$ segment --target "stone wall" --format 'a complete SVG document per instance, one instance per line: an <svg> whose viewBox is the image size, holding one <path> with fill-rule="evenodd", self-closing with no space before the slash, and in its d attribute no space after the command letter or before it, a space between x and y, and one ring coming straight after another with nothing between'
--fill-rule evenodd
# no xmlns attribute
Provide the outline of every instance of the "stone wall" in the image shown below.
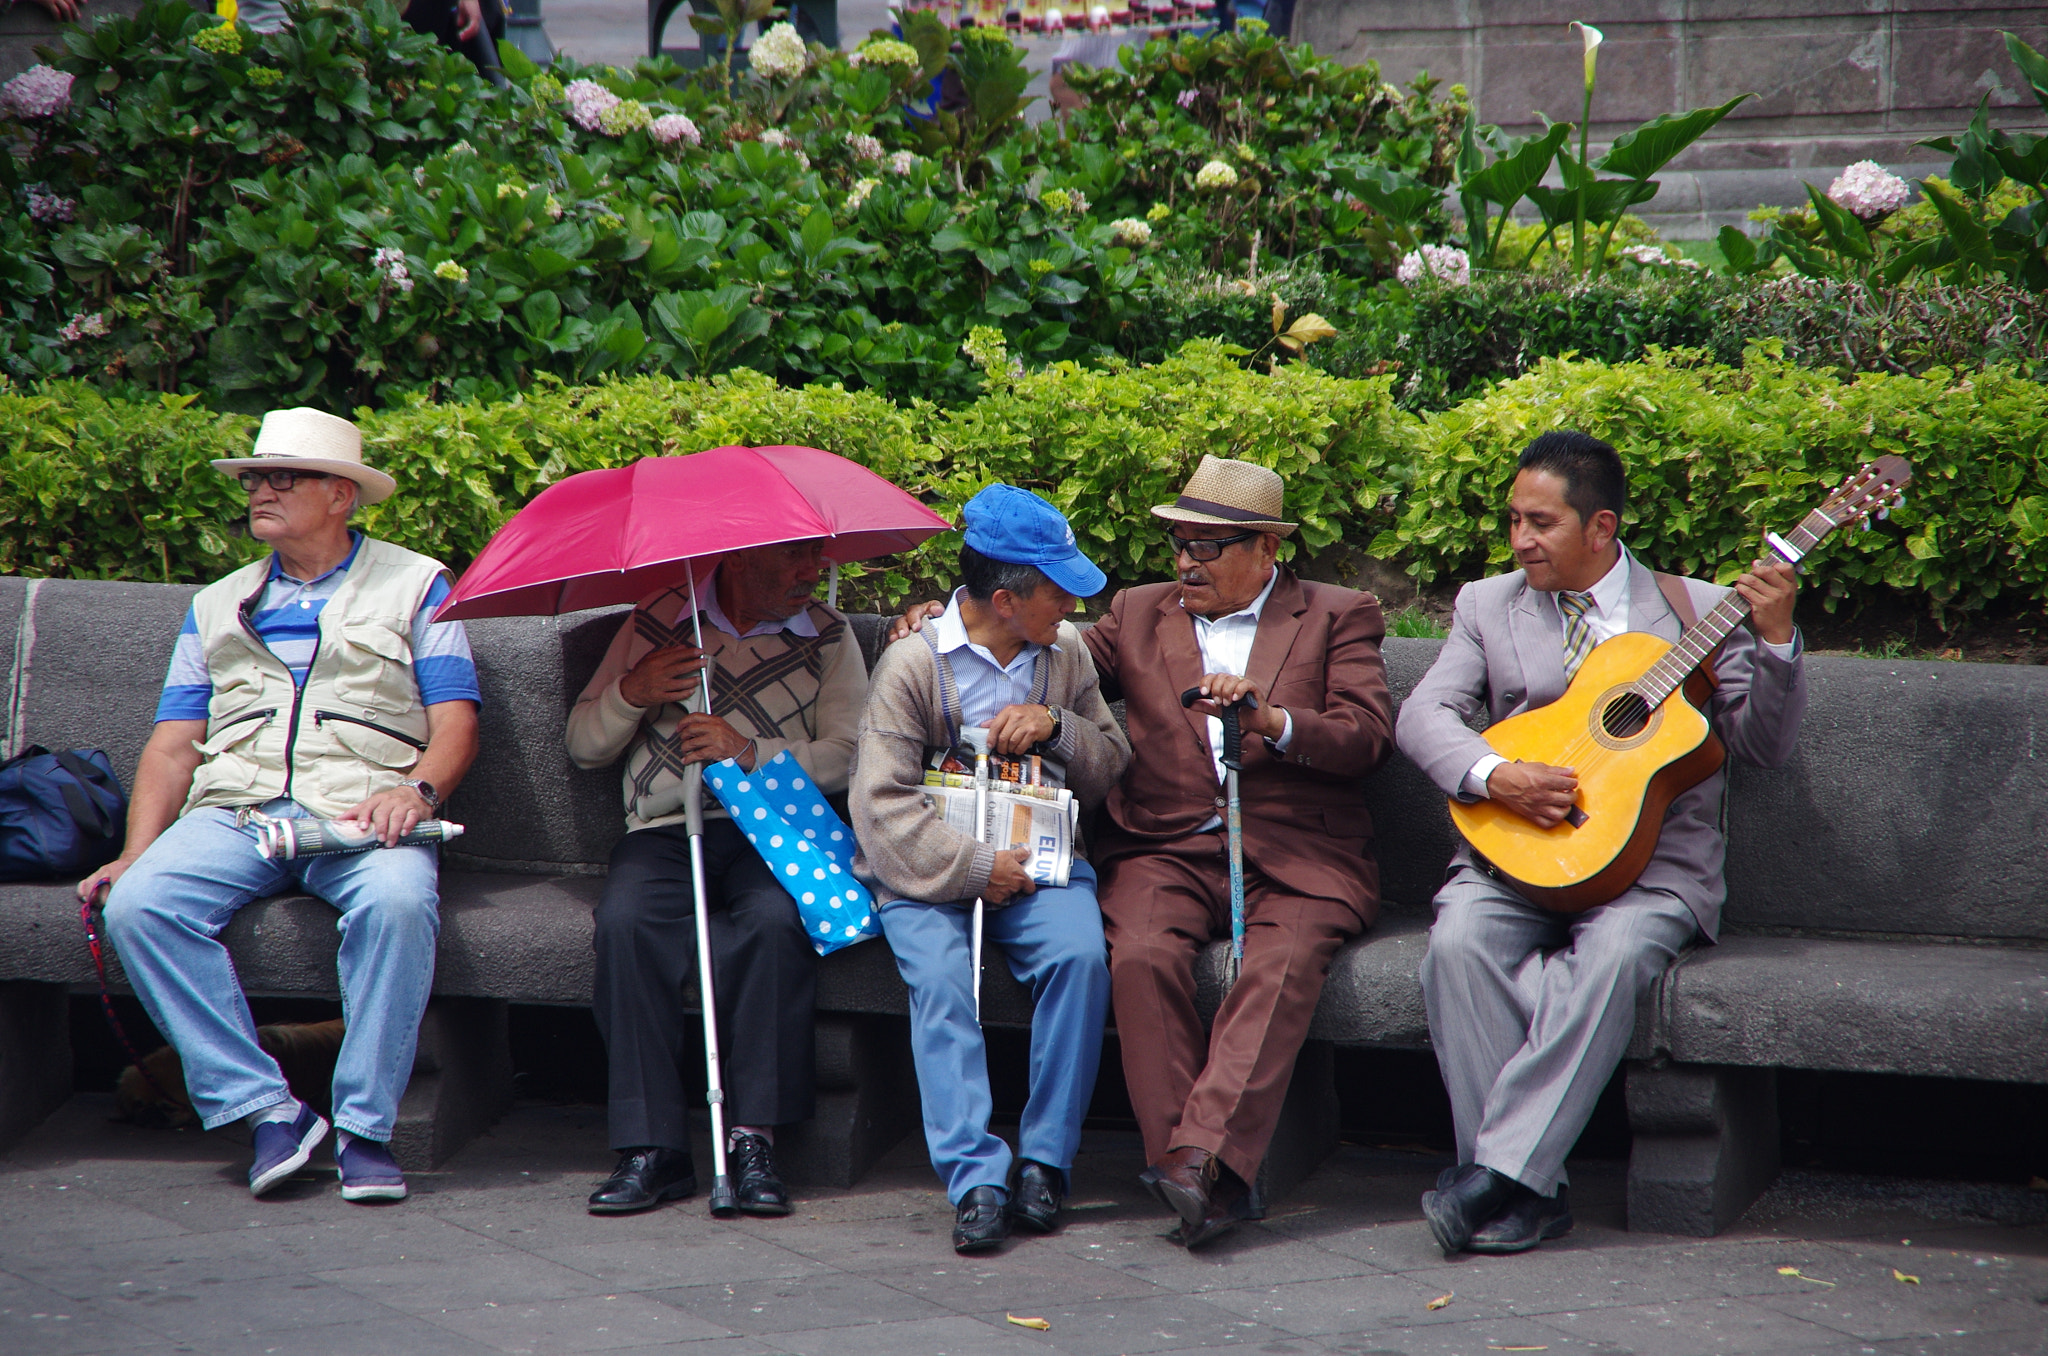
<svg viewBox="0 0 2048 1356"><path fill-rule="evenodd" d="M1378 60L1387 79L1401 84L1421 70L1471 89L1483 120L1523 134L1539 127L1538 110L1557 120L1577 120L1581 107L1581 47L1568 22L1582 18L1604 31L1592 131L1595 144L1658 114L1717 104L1745 91L1758 94L1676 162L1644 215L1676 238L1703 238L1760 203L1804 203L1803 179L1824 187L1846 163L1873 158L1912 178L1945 171L1947 158L1913 145L1920 138L1962 130L1979 99L1989 93L1996 125L2040 128L2043 115L2003 48L2001 29L2048 50L2048 6L1964 0L1299 0L1292 33L1321 52L1351 61Z"/></svg>

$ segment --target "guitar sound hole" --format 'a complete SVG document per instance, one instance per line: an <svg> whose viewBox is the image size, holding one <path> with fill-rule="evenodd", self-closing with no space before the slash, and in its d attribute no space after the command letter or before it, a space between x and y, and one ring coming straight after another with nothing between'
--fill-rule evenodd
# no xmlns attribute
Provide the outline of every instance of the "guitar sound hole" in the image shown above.
<svg viewBox="0 0 2048 1356"><path fill-rule="evenodd" d="M1603 729L1614 739L1628 739L1641 732L1648 723L1651 713L1650 705L1636 692L1624 692L1603 709L1601 720Z"/></svg>

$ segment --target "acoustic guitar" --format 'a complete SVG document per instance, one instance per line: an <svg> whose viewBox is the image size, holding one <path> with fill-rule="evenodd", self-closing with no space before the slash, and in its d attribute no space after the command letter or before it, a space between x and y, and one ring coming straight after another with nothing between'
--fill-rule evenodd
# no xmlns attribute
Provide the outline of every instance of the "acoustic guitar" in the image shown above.
<svg viewBox="0 0 2048 1356"><path fill-rule="evenodd" d="M1594 647L1558 701L1499 721L1483 733L1488 744L1503 758L1574 768L1579 783L1574 805L1561 823L1545 828L1490 800L1449 804L1455 826L1482 858L1534 903L1556 912L1578 913L1614 899L1634 884L1651 859L1666 812L1674 798L1711 776L1724 763L1725 751L1705 712L1714 683L1709 658L1749 612L1747 601L1733 591L1672 644L1649 632L1626 631ZM1765 534L1772 552L1794 566L1836 528L1883 513L1900 501L1911 470L1902 458L1887 455L1851 474L1787 536Z"/></svg>

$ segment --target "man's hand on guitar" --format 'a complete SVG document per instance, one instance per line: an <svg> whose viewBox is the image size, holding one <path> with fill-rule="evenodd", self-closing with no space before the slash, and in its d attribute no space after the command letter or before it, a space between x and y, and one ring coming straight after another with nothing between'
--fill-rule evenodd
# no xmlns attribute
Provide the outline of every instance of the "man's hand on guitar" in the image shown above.
<svg viewBox="0 0 2048 1356"><path fill-rule="evenodd" d="M1548 828L1560 823L1572 807L1578 784L1574 770L1529 762L1506 762L1495 767L1487 779L1487 791L1491 799L1541 827Z"/></svg>
<svg viewBox="0 0 2048 1356"><path fill-rule="evenodd" d="M1758 636L1773 644L1790 644L1794 634L1793 612L1797 589L1797 573L1794 567L1779 560L1757 559L1749 570L1735 581L1734 588L1750 604L1752 621Z"/></svg>

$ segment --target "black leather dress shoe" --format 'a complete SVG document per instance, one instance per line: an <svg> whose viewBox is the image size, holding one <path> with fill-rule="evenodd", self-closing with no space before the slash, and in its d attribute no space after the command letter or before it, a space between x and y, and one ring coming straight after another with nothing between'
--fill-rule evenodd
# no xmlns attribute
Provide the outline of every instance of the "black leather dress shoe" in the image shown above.
<svg viewBox="0 0 2048 1356"><path fill-rule="evenodd" d="M652 1147L625 1150L607 1180L589 1197L588 1210L595 1214L624 1214L648 1209L665 1201L682 1199L694 1194L698 1184L690 1151Z"/></svg>
<svg viewBox="0 0 2048 1356"><path fill-rule="evenodd" d="M1516 1196L1507 1206L1474 1231L1466 1247L1474 1253L1501 1254L1516 1253L1534 1249L1540 1242L1561 1237L1574 1226L1568 1202L1568 1187L1560 1186L1555 1197L1544 1197L1518 1184Z"/></svg>
<svg viewBox="0 0 2048 1356"><path fill-rule="evenodd" d="M1178 1215L1188 1228L1198 1228L1209 1213L1212 1193L1222 1170L1221 1160L1205 1150L1190 1146L1171 1148L1160 1161L1150 1165L1139 1174L1139 1180L1164 1206Z"/></svg>
<svg viewBox="0 0 2048 1356"><path fill-rule="evenodd" d="M1009 1223L1003 1193L995 1187L983 1186L971 1189L961 1201L957 1209L952 1239L956 1252L966 1254L991 1251L1009 1237Z"/></svg>
<svg viewBox="0 0 2048 1356"><path fill-rule="evenodd" d="M790 1215L792 1207L785 1185L779 1178L771 1145L763 1136L747 1133L733 1135L728 1152L728 1169L735 1188L739 1211L748 1215L779 1217Z"/></svg>
<svg viewBox="0 0 2048 1356"><path fill-rule="evenodd" d="M1465 1165L1448 1188L1423 1193L1421 1207L1432 1236L1447 1257L1453 1255L1465 1247L1478 1227L1487 1221L1512 1199L1517 1185L1514 1180L1477 1164Z"/></svg>
<svg viewBox="0 0 2048 1356"><path fill-rule="evenodd" d="M1236 1174L1226 1168L1220 1173L1203 1218L1194 1224L1183 1223L1169 1239L1191 1250L1212 1242L1233 1230L1244 1221L1260 1217L1253 1205L1251 1191Z"/></svg>
<svg viewBox="0 0 2048 1356"><path fill-rule="evenodd" d="M1027 1159L1020 1159L1014 1172L1008 1208L1012 1224L1038 1234L1051 1233L1057 1226L1057 1218L1064 1199L1064 1176L1058 1169Z"/></svg>

